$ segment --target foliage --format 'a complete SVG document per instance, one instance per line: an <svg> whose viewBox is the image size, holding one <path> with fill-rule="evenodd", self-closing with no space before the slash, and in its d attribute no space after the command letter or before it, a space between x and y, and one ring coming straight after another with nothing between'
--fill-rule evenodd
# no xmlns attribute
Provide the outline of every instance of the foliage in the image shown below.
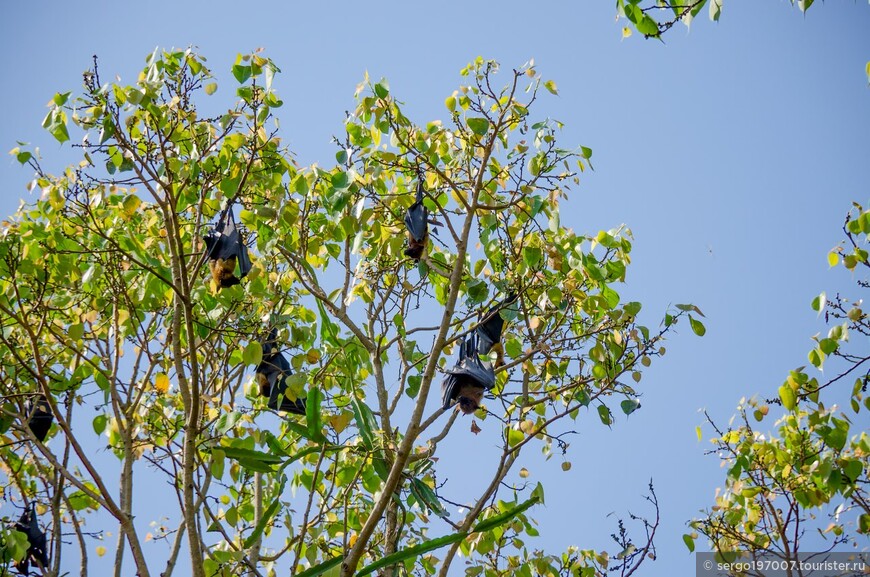
<svg viewBox="0 0 870 577"><path fill-rule="evenodd" d="M839 295L829 300L823 292L811 304L831 327L826 337L813 337L816 344L807 357L815 369L826 367L836 375L822 382L803 366L790 372L775 398L762 403L756 399L741 402L736 424L722 430L710 421L717 435L712 439L716 453L728 468L724 491L716 495L716 504L690 524L696 531L684 537L691 550L699 533L708 538L715 552L727 559L741 552L768 552L784 560L796 560L800 550L821 551L843 544L866 545L870 527L870 439L866 426L870 397L866 396L869 374L865 366L870 357L865 345L870 332L870 317L862 310L862 300L851 301ZM830 252L828 259L831 267L841 265L853 273L868 269L867 237L870 232L870 212L856 205L843 226L847 241ZM783 407L772 435L759 429L772 418L771 405ZM855 280L859 289L870 287L865 279ZM840 409L835 402L844 398L848 409ZM851 386L844 391L837 389L851 381Z"/></svg>
<svg viewBox="0 0 870 577"><path fill-rule="evenodd" d="M0 383L3 389L4 489L16 502L37 500L50 516L53 575L69 547L60 533L73 531L84 573L88 571L88 518L112 518L121 534L114 553L115 575L130 574L128 551L138 575L171 575L186 548L192 575L367 573L379 570L445 575L458 550L470 559L469 575L571 573L587 575L610 568L630 574L647 556L658 521L658 505L638 544L620 531L621 556L577 548L552 556L524 544L537 533L528 508L543 500L543 491L510 474L522 450L536 446L548 456L567 453L570 422L591 417L610 427L617 413L637 410L642 369L664 353L662 338L685 317L697 335L705 332L697 307L679 304L655 331L639 323L640 302L623 302L616 289L625 280L633 240L627 227L584 236L560 225L560 202L590 164L591 150L558 145L559 122L532 116L542 87L555 93L555 83L543 81L531 63L508 73L505 88L494 88L499 66L479 58L460 72L467 83L446 98L447 120L417 124L408 118L385 80L361 82L332 167L298 166L283 144L274 114L283 104L271 83L279 67L259 53L238 57L232 68L238 102L228 110L213 102L219 87L202 57L190 51L154 51L134 84L103 83L96 65L85 74L82 95L57 94L44 125L59 142L80 140L82 161L55 175L43 170L37 152L15 148L15 158L37 170L31 188L42 196L19 210L0 230ZM438 480L438 443L449 434L475 437L455 426L458 413L441 409L436 385L481 313L511 290L520 298L505 311L504 365L498 369L494 395L475 417L500 436L497 464L478 493ZM220 290L209 278L202 238L217 214L234 206L251 250L253 269L240 285ZM292 367L287 396L307 399L306 416L275 415L259 395L252 373L263 357L262 341L273 327ZM413 202L418 174L425 178L426 206L441 226L418 266L403 256L403 212ZM45 444L38 442L25 424L24 401L36 391L47 395L56 421ZM144 484L165 518L133 521L133 503ZM120 462L108 465L92 451L103 442ZM168 542L168 556L154 555L149 540ZM142 536L146 521L157 521L161 530ZM460 521L448 517L457 504L465 511Z"/></svg>
<svg viewBox="0 0 870 577"><path fill-rule="evenodd" d="M631 36L632 28L647 38L656 38L661 39L663 34L680 21L688 28L694 19L706 6L708 15L711 21L718 21L722 13L724 0L617 0L617 17L627 19L630 25L623 28L623 37ZM797 4L801 11L806 12L815 0L790 0L792 5Z"/></svg>

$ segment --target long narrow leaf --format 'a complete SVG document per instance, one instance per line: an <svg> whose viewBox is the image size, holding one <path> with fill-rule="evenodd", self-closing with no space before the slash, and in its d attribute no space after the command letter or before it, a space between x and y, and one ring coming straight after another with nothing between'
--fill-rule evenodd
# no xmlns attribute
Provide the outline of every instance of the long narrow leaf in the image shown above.
<svg viewBox="0 0 870 577"><path fill-rule="evenodd" d="M278 497L282 493L287 478L282 476L283 478L275 498L263 514L257 524L253 531L244 542L244 548L247 549L254 545L264 531L266 526L275 514L280 506L280 501Z"/></svg>
<svg viewBox="0 0 870 577"><path fill-rule="evenodd" d="M538 496L534 496L514 508L478 523L471 531L472 533L489 531L507 522L520 513L528 509L539 502Z"/></svg>
<svg viewBox="0 0 870 577"><path fill-rule="evenodd" d="M296 577L317 577L332 569L341 563L343 559L343 556L338 556L310 568L296 575Z"/></svg>
<svg viewBox="0 0 870 577"><path fill-rule="evenodd" d="M312 386L308 393L306 401L306 415L308 438L320 442L325 440L322 431L321 402L322 398L321 390L316 386Z"/></svg>
<svg viewBox="0 0 870 577"><path fill-rule="evenodd" d="M286 457L272 454L252 449L246 449L237 447L223 446L221 448L224 452L226 456L236 460L258 461L264 463L282 463Z"/></svg>
<svg viewBox="0 0 870 577"><path fill-rule="evenodd" d="M457 542L467 537L468 532L457 532L407 548L387 556L363 568L356 573L356 577L362 577L384 567L400 563L406 560L417 557L423 554Z"/></svg>

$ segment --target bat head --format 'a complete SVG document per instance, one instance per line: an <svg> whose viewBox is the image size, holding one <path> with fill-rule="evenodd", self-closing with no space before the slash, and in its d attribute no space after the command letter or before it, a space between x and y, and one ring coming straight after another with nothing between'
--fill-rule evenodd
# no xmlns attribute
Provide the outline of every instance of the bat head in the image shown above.
<svg viewBox="0 0 870 577"><path fill-rule="evenodd" d="M474 412L478 409L483 398L484 389L474 384L466 383L460 389L457 394L457 403L463 414L470 414Z"/></svg>

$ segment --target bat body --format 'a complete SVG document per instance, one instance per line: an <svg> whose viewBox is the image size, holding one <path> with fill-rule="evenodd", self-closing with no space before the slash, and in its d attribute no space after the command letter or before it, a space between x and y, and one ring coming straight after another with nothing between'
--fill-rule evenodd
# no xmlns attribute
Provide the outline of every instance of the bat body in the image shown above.
<svg viewBox="0 0 870 577"><path fill-rule="evenodd" d="M487 355L494 350L496 354L495 368L501 367L504 363L503 352L503 346L501 342L501 337L505 322L500 313L501 310L516 301L517 297L516 293L511 292L503 301L489 310L483 317L475 331L478 337L478 354Z"/></svg>
<svg viewBox="0 0 870 577"><path fill-rule="evenodd" d="M481 361L477 352L479 344L477 335L471 332L461 346L459 358L453 369L447 371L448 375L442 383L442 406L446 411L455 400L463 414L470 414L478 409L483 398L485 391L493 389L495 382L495 377L492 365L488 362Z"/></svg>
<svg viewBox="0 0 870 577"><path fill-rule="evenodd" d="M418 184L415 202L408 208L404 217L404 221L407 229L407 238L408 246L404 249L403 253L407 256L417 261L422 257L425 251L428 240L428 210L423 203L424 191L422 175L418 175Z"/></svg>
<svg viewBox="0 0 870 577"><path fill-rule="evenodd" d="M212 278L218 288L227 288L239 284L241 278L247 275L251 268L251 263L247 247L244 243L236 226L231 208L228 207L213 228L204 238L206 246L206 254L210 261L209 266ZM238 266L238 276L235 275Z"/></svg>
<svg viewBox="0 0 870 577"><path fill-rule="evenodd" d="M28 399L25 404L25 412L28 427L36 438L41 442L44 441L53 422L53 416L51 412L50 407L45 396L41 394L37 394Z"/></svg>
<svg viewBox="0 0 870 577"><path fill-rule="evenodd" d="M34 504L32 502L30 508L26 509L19 520L14 527L15 530L26 534L29 545L27 552L23 560L15 564L15 567L18 572L25 575L29 575L30 563L34 562L41 571L48 566L49 562L47 554L46 537L44 533L40 530L36 516Z"/></svg>
<svg viewBox="0 0 870 577"><path fill-rule="evenodd" d="M300 398L293 400L286 397L287 387L286 378L292 374L290 364L278 349L275 340L276 331L273 329L266 341L262 343L263 353L262 360L256 370L256 378L261 396L268 397L268 405L270 409L301 415L306 415L305 400Z"/></svg>

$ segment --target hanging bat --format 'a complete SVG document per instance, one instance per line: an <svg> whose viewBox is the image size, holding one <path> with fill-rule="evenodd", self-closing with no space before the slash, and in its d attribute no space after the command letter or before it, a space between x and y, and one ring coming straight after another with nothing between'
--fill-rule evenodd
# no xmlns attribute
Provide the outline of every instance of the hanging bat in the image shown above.
<svg viewBox="0 0 870 577"><path fill-rule="evenodd" d="M210 261L209 266L212 278L218 288L227 288L239 284L241 278L247 275L251 268L251 263L247 247L243 241L235 223L231 207L227 207L213 228L204 238L206 246L206 254ZM240 271L237 277L235 273L237 266Z"/></svg>
<svg viewBox="0 0 870 577"><path fill-rule="evenodd" d="M305 400L301 398L291 400L286 397L287 387L286 378L292 374L290 364L278 349L275 341L277 332L273 328L267 339L262 344L263 352L262 361L257 367L255 377L258 383L260 395L268 398L268 405L271 409L294 414L306 415Z"/></svg>
<svg viewBox="0 0 870 577"><path fill-rule="evenodd" d="M14 565L16 570L23 575L29 575L30 563L35 563L42 573L48 564L46 536L40 529L36 515L35 504L31 502L30 508L26 509L19 520L14 526L15 530L26 534L29 545L24 559Z"/></svg>
<svg viewBox="0 0 870 577"><path fill-rule="evenodd" d="M446 411L455 400L463 414L471 414L479 408L485 391L493 388L495 384L495 377L492 365L488 362L482 361L477 353L479 345L477 333L470 333L460 348L459 358L453 369L447 371L448 375L442 383L442 406Z"/></svg>
<svg viewBox="0 0 870 577"><path fill-rule="evenodd" d="M478 348L477 352L482 355L488 355L494 349L496 353L496 359L494 365L496 369L504 365L503 348L501 341L501 337L504 326L504 320L501 316L500 311L517 300L517 295L512 290L503 301L490 309L483 317L477 327L476 331L478 338Z"/></svg>
<svg viewBox="0 0 870 577"><path fill-rule="evenodd" d="M404 221L407 229L407 238L408 246L403 250L404 255L413 259L419 261L425 250L428 239L428 210L423 203L424 191L423 178L422 174L418 174L418 183L415 202L408 208L404 217Z"/></svg>
<svg viewBox="0 0 870 577"><path fill-rule="evenodd" d="M37 394L30 397L25 403L24 412L27 425L33 434L40 442L44 441L53 422L53 416L51 412L50 406L45 396L41 394Z"/></svg>

